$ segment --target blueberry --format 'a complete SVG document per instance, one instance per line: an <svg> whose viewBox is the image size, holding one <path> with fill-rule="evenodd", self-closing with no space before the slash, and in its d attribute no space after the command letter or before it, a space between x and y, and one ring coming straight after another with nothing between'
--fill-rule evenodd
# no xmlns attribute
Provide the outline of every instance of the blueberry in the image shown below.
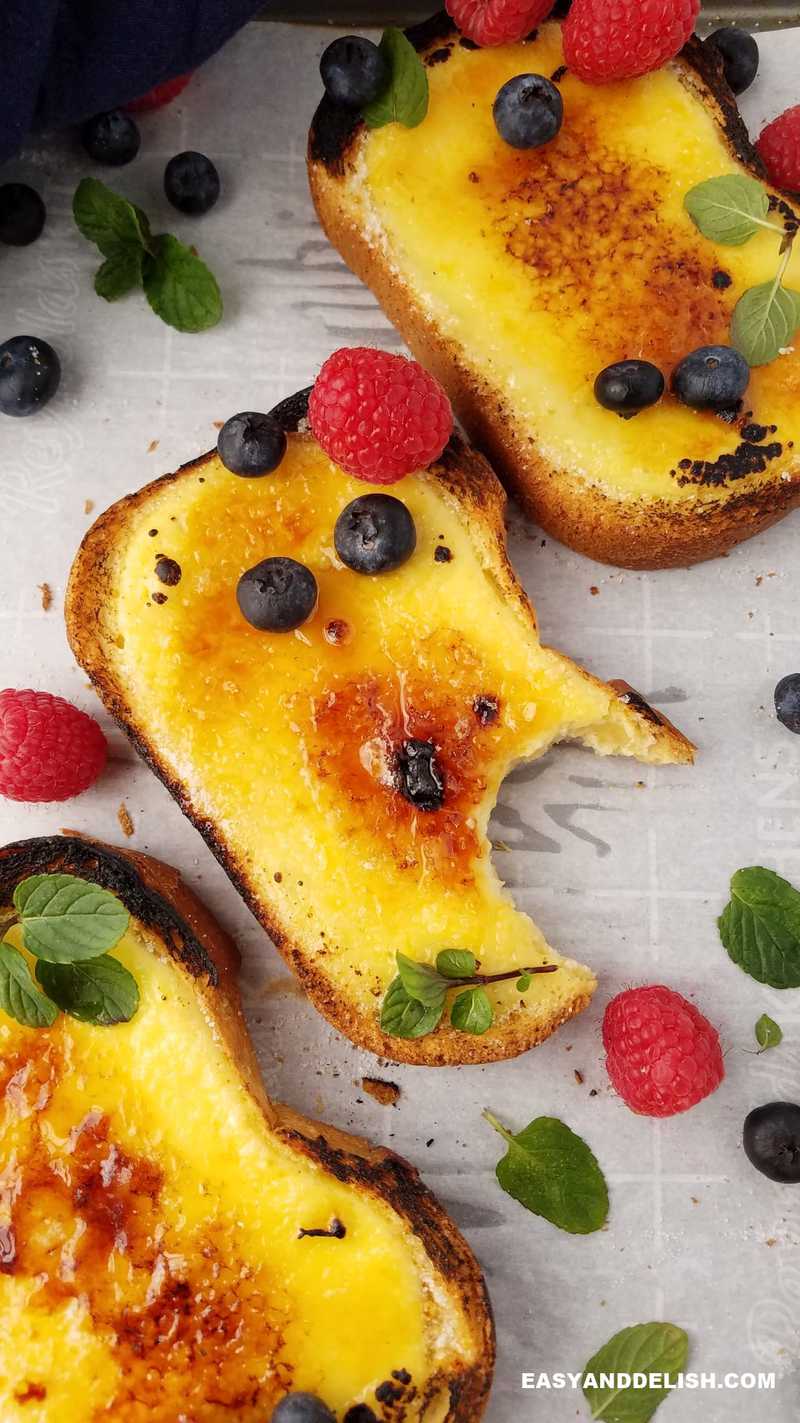
<svg viewBox="0 0 800 1423"><path fill-rule="evenodd" d="M603 407L615 412L623 418L630 418L641 410L656 403L664 393L665 383L661 371L652 363L638 359L628 359L609 365L600 372L595 380L594 393L597 400Z"/></svg>
<svg viewBox="0 0 800 1423"><path fill-rule="evenodd" d="M272 415L255 412L243 412L229 418L220 431L217 443L217 451L222 462L229 471L244 477L259 477L273 472L281 462L287 449L287 436L282 426Z"/></svg>
<svg viewBox="0 0 800 1423"><path fill-rule="evenodd" d="M241 610L246 620L259 630L281 632L291 631L305 623L315 610L318 598L318 586L313 573L304 565L288 557L273 557L265 560L243 574L238 583L237 598Z"/></svg>
<svg viewBox="0 0 800 1423"><path fill-rule="evenodd" d="M166 165L164 176L164 191L169 202L179 211L188 215L203 215L215 205L220 195L220 181L218 172L213 162L204 154L190 150L175 155Z"/></svg>
<svg viewBox="0 0 800 1423"><path fill-rule="evenodd" d="M794 673L783 677L777 684L774 694L774 703L778 720L790 731L794 733L800 733L800 673Z"/></svg>
<svg viewBox="0 0 800 1423"><path fill-rule="evenodd" d="M755 79L759 64L759 51L755 38L745 31L735 26L727 26L714 31L707 39L705 43L714 47L722 57L725 77L730 88L737 95L745 91Z"/></svg>
<svg viewBox="0 0 800 1423"><path fill-rule="evenodd" d="M751 1111L745 1121L743 1131L743 1145L749 1160L756 1168L770 1179L782 1183L800 1183L800 1105L780 1101L770 1103Z"/></svg>
<svg viewBox="0 0 800 1423"><path fill-rule="evenodd" d="M57 391L61 376L61 367L58 355L47 342L31 336L19 335L0 345L0 413L20 417L34 414L44 406Z"/></svg>
<svg viewBox="0 0 800 1423"><path fill-rule="evenodd" d="M30 186L20 183L8 183L0 186L0 242L15 246L26 246L33 242L40 236L45 222L46 212L45 206L39 194Z"/></svg>
<svg viewBox="0 0 800 1423"><path fill-rule="evenodd" d="M724 410L734 407L744 394L750 379L750 368L744 357L734 348L722 345L701 347L684 357L672 373L671 388L678 399L695 409Z"/></svg>
<svg viewBox="0 0 800 1423"><path fill-rule="evenodd" d="M278 1404L272 1413L269 1423L336 1423L335 1416L327 1406L316 1396L303 1392L287 1394Z"/></svg>
<svg viewBox="0 0 800 1423"><path fill-rule="evenodd" d="M325 89L330 98L339 103L355 109L364 107L377 98L388 86L391 77L387 61L379 48L367 39L352 35L338 38L329 45L323 54L320 64L320 71Z"/></svg>
<svg viewBox="0 0 800 1423"><path fill-rule="evenodd" d="M444 778L436 759L435 745L430 741L410 738L401 746L397 759L397 787L402 795L417 808L426 811L438 810L444 802L445 790Z"/></svg>
<svg viewBox="0 0 800 1423"><path fill-rule="evenodd" d="M84 122L81 132L81 142L88 155L97 163L110 166L122 166L135 159L140 147L140 132L134 120L122 110L114 110L96 115Z"/></svg>
<svg viewBox="0 0 800 1423"><path fill-rule="evenodd" d="M381 573L396 569L410 557L416 546L416 531L414 521L407 507L398 498L379 493L361 496L348 504L338 517L334 532L334 544L340 559L351 570L365 574Z"/></svg>
<svg viewBox="0 0 800 1423"><path fill-rule="evenodd" d="M514 77L501 87L494 102L493 109L494 120L501 137L510 145L519 149L535 148L552 140L560 130L563 119L563 102L559 89L548 79L538 74L523 74Z"/></svg>

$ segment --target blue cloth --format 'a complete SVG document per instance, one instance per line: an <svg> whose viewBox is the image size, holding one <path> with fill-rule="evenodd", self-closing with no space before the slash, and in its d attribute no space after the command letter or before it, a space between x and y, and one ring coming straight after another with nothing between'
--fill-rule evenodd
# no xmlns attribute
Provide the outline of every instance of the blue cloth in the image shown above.
<svg viewBox="0 0 800 1423"><path fill-rule="evenodd" d="M16 153L32 129L70 125L141 96L158 84L197 67L213 54L241 25L264 7L264 0L0 0L0 162Z"/></svg>

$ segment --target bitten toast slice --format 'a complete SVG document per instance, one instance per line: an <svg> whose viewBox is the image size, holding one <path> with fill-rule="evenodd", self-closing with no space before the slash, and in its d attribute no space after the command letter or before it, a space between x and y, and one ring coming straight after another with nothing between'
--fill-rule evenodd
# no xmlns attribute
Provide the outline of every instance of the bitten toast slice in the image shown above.
<svg viewBox="0 0 800 1423"><path fill-rule="evenodd" d="M507 560L501 488L484 459L454 439L439 462L394 486L416 521L417 550L401 568L372 578L350 571L335 556L332 530L343 507L372 487L345 474L297 424L306 408L302 397L278 409L289 431L287 452L277 472L261 479L238 479L211 453L112 506L89 531L73 566L65 609L71 646L105 703L201 832L320 1010L354 1042L390 1058L433 1064L485 1061L514 1055L538 1042L586 1004L596 984L591 970L554 955L530 919L515 910L492 866L487 824L502 778L516 761L538 757L559 739L576 738L600 752L632 755L649 762L689 761L693 748L627 688L603 684L539 642L533 611ZM415 1040L386 1035L380 1028L381 1001L396 972L396 951L431 963L440 949L472 949L486 974L557 961L559 971L536 977L522 997L511 982L491 989L496 1021L482 1037L445 1027ZM240 575L265 557L289 555L312 569L321 591L313 619L294 633L261 633L243 619L235 594ZM445 789L440 807L421 809L405 796L400 768L410 740L428 743ZM159 584L154 567L163 555L179 566L177 586Z"/></svg>
<svg viewBox="0 0 800 1423"><path fill-rule="evenodd" d="M560 24L547 22L528 42L483 50L463 42L444 14L408 33L427 64L431 107L423 123L413 130L395 122L373 131L325 97L312 124L309 149L310 186L323 228L351 268L368 284L417 356L445 385L465 428L534 521L569 546L608 563L643 568L686 564L720 554L783 516L800 501L800 343L753 372L740 415L733 422L683 406L670 394L629 421L600 406L593 395L594 378L608 363L642 357L669 374L681 358L701 345L728 343L732 309L746 289L776 277L780 235L762 230L742 247L721 246L698 233L682 204L688 190L703 180L735 172L764 176L713 51L693 39L673 64L638 80L590 86L564 70ZM563 95L564 122L555 140L526 152L509 147L495 130L491 105L503 82L525 71L553 77ZM800 243L796 243L784 284L800 289ZM775 217L796 228L793 210L774 193Z"/></svg>
<svg viewBox="0 0 800 1423"><path fill-rule="evenodd" d="M0 850L0 912L9 908L15 885L31 874L68 872L119 895L131 914L130 928L114 952L138 979L141 1006L131 1023L101 1028L61 1015L49 1029L26 1028L0 1012L0 1414L4 1423L224 1423L265 1423L286 1391L311 1390L343 1419L358 1404L360 1422L474 1423L483 1413L495 1360L491 1311L480 1269L462 1237L411 1166L399 1157L271 1103L265 1093L239 1003L236 948L171 868L148 858L69 836L20 842Z"/></svg>

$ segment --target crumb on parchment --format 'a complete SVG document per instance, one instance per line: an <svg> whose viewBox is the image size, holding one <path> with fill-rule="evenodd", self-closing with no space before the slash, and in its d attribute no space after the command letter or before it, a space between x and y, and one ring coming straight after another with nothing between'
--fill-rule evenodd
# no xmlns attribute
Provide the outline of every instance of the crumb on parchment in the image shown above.
<svg viewBox="0 0 800 1423"><path fill-rule="evenodd" d="M51 608L53 601L53 595L51 587L46 581L38 586L41 596L41 604L42 610L46 612Z"/></svg>
<svg viewBox="0 0 800 1423"><path fill-rule="evenodd" d="M117 816L120 827L124 835L129 838L133 836L135 832L135 828L130 814L124 801L122 801L118 809Z"/></svg>
<svg viewBox="0 0 800 1423"><path fill-rule="evenodd" d="M93 510L95 506L94 500L87 498L84 502L84 514L86 515L90 514Z"/></svg>
<svg viewBox="0 0 800 1423"><path fill-rule="evenodd" d="M392 1106L396 1105L401 1094L401 1088L395 1083L380 1078L363 1077L361 1081L362 1090L383 1106Z"/></svg>
<svg viewBox="0 0 800 1423"><path fill-rule="evenodd" d="M148 445L147 450L147 454L153 453L158 447L159 443L159 439L151 439Z"/></svg>

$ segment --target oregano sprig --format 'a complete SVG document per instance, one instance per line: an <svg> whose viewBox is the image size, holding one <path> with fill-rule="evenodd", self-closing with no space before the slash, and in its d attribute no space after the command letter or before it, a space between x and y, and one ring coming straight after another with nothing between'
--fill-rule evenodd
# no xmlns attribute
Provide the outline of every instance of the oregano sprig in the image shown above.
<svg viewBox="0 0 800 1423"><path fill-rule="evenodd" d="M130 1020L138 1010L139 992L135 978L124 965L109 955L130 926L128 910L114 894L71 874L39 874L19 882L13 895L13 910L3 911L0 921L0 1008L26 1027L51 1027L60 1010L82 1021L105 1026ZM25 951L36 961L35 982L26 957L8 937L17 928Z"/></svg>
<svg viewBox="0 0 800 1423"><path fill-rule="evenodd" d="M133 289L142 287L153 311L169 325L182 332L198 332L217 325L224 309L216 278L195 251L168 233L153 235L146 214L95 178L84 178L78 186L73 199L73 217L82 235L95 244L106 259L97 271L94 282L96 293L109 302L116 301Z"/></svg>
<svg viewBox="0 0 800 1423"><path fill-rule="evenodd" d="M486 985L514 980L520 995L528 990L535 974L556 972L557 964L543 964L490 974L478 973L478 962L472 951L453 949L440 951L434 965L414 960L399 951L396 956L398 975L391 983L384 998L381 1011L381 1027L388 1035L404 1038L416 1038L427 1035L438 1027L444 1013L448 992L460 989L450 1008L450 1022L453 1027L476 1036L486 1033L493 1024L493 1007L486 991Z"/></svg>
<svg viewBox="0 0 800 1423"><path fill-rule="evenodd" d="M790 345L800 325L800 293L782 285L799 223L789 208L785 207L783 223L770 220L770 198L759 181L742 174L728 174L703 181L685 193L684 207L700 232L711 240L730 246L740 246L751 240L759 229L767 229L780 235L779 262L775 278L746 290L739 299L732 314L730 336L732 344L753 367L769 363Z"/></svg>

